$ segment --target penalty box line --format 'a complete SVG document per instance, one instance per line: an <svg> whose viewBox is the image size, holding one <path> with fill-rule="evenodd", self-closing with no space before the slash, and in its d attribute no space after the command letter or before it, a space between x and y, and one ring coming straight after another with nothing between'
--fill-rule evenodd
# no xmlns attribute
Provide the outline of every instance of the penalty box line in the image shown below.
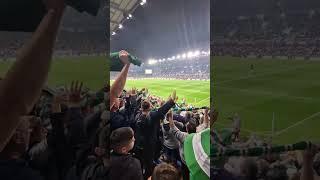
<svg viewBox="0 0 320 180"><path fill-rule="evenodd" d="M302 120L295 123L290 126L275 133L274 137L284 133L287 132L288 132L288 130L292 128L302 124L306 122L307 120L312 119L312 118L317 116L320 115L320 111L318 112L313 114L307 117ZM271 131L255 131L247 129L241 128L241 131L263 135L267 135L268 133L269 132L273 133ZM222 123L220 123L216 122L215 124L221 125L227 127L228 127L228 126Z"/></svg>
<svg viewBox="0 0 320 180"><path fill-rule="evenodd" d="M279 135L284 133L287 132L288 132L288 130L292 128L300 125L306 122L307 120L312 119L312 118L317 116L320 115L320 111L318 112L313 114L293 124L288 127L281 130L275 133L275 136L279 136Z"/></svg>

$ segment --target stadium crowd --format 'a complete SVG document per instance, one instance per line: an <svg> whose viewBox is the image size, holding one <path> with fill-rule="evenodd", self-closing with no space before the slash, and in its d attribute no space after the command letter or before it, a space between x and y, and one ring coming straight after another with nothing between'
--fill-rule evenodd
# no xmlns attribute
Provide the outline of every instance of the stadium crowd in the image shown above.
<svg viewBox="0 0 320 180"><path fill-rule="evenodd" d="M105 43L105 39L100 39L102 38L97 36L102 34L90 31L86 32L73 32L61 31L57 37L57 40L54 49L54 56L72 56L89 55L87 56L96 55L101 55L101 54L105 55L106 44ZM21 32L0 32L2 39L0 43L0 52L1 60L5 60L7 59L14 58L18 49L22 47L24 42L31 37L31 33Z"/></svg>
<svg viewBox="0 0 320 180"><path fill-rule="evenodd" d="M128 73L129 78L155 78L176 79L180 79L187 80L194 79L209 80L210 76L210 65L209 67L210 62L208 56L202 57L195 57L188 59L183 59L177 60L179 59L168 61L158 62L155 64L144 64L140 67L132 67L129 71L129 75ZM152 74L146 74L145 71L147 69L152 70ZM116 74L111 73L111 79L114 79L116 76Z"/></svg>
<svg viewBox="0 0 320 180"><path fill-rule="evenodd" d="M218 113L215 113L214 116L211 128L212 128L211 136L213 144L212 143L213 148L218 148L228 151L238 149L244 153L245 149L247 153L251 150L252 155L217 156L212 158L211 170L211 176L213 179L222 180L226 179L233 180L308 180L319 179L319 173L320 153L317 145L313 144L304 150L291 150L271 153L270 151L268 152L259 153L260 150L264 152L264 148L269 149L275 146L270 138L262 138L253 133L249 137L245 135L240 136L241 126L241 121L239 115L236 114L230 118L232 121L231 128L217 129L214 124L216 123ZM254 153L258 153L262 155L254 155ZM284 149L286 147L280 147Z"/></svg>
<svg viewBox="0 0 320 180"><path fill-rule="evenodd" d="M205 150L203 148L210 143L209 138L209 124L210 120L208 107L199 108L192 108L184 101L177 103L178 98L174 90L171 96L165 101L159 97L148 94L148 89L145 88L139 91L134 88L127 91L123 90L128 74L130 64L127 57L127 63L115 80L110 91L110 106L111 110L110 115L110 129L112 132L110 137L111 157L111 165L115 169L117 174L114 174L114 179L119 178L119 174L125 170L127 173L120 176L126 179L148 179L151 175L151 179L209 179L210 164L209 159L209 149ZM192 159L198 156L202 156L202 159ZM195 141L194 138L198 138L203 141ZM128 54L124 50L122 54ZM200 149L193 149L197 147Z"/></svg>
<svg viewBox="0 0 320 180"><path fill-rule="evenodd" d="M38 180L45 179L49 180L108 179L168 179L177 180L183 177L187 179L209 179L210 166L209 161L209 109L192 111L183 116L174 111L188 106L174 108L178 99L174 91L166 103L155 96L146 96L147 90L138 91L134 89L127 92L123 91L129 68L128 53L121 51L120 58L125 65L111 87L107 85L97 92L91 92L78 81L73 81L69 87L46 88L45 86L52 59L55 43L65 8L64 0L47 0L46 5L48 11L33 34L28 42L23 44L17 53L16 59L5 76L0 81L0 179L14 180L29 179Z"/></svg>
<svg viewBox="0 0 320 180"><path fill-rule="evenodd" d="M290 8L286 8L280 5L274 5L276 7L273 13L269 13L261 14L235 17L229 20L232 23L225 23L225 21L215 21L216 26L214 28L213 33L215 41L212 43L214 56L220 56L229 55L237 57L246 57L250 56L259 57L267 56L272 57L279 57L283 56L290 59L297 58L303 58L307 59L317 57L320 55L320 36L319 32L320 26L318 22L320 17L320 13L316 10L302 9L298 11L290 11ZM277 1L273 2L269 2L269 4L276 4Z"/></svg>

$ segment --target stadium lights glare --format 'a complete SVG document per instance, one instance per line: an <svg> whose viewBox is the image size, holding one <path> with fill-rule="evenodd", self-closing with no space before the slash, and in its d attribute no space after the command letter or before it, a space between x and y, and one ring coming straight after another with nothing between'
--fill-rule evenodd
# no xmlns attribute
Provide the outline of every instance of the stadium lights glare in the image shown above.
<svg viewBox="0 0 320 180"><path fill-rule="evenodd" d="M199 56L200 55L200 51L198 50L194 52L194 56Z"/></svg>
<svg viewBox="0 0 320 180"><path fill-rule="evenodd" d="M148 62L149 65L156 64L157 62L158 61L154 59L150 59Z"/></svg>
<svg viewBox="0 0 320 180"><path fill-rule="evenodd" d="M112 35L116 35L116 32L112 32Z"/></svg>
<svg viewBox="0 0 320 180"><path fill-rule="evenodd" d="M119 29L122 29L123 27L123 25L121 24L119 24Z"/></svg>
<svg viewBox="0 0 320 180"><path fill-rule="evenodd" d="M140 3L140 4L142 7L145 3L146 5L146 0L142 0Z"/></svg>
<svg viewBox="0 0 320 180"><path fill-rule="evenodd" d="M149 60L149 64L154 64L158 62L174 61L175 60L182 59L180 60L187 59L191 59L195 57L210 56L210 49L207 53L207 51L194 50L196 51L188 51L187 53L179 54L178 55L167 58L157 59L159 60L151 59Z"/></svg>
<svg viewBox="0 0 320 180"><path fill-rule="evenodd" d="M127 20L132 19L133 15L132 17L132 14L128 14L127 19L129 19Z"/></svg>

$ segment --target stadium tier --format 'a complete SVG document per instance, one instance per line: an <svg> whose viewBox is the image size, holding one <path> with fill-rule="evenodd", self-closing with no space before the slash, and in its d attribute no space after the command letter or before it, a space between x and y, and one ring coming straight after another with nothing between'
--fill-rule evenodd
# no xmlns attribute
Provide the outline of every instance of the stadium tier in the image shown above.
<svg viewBox="0 0 320 180"><path fill-rule="evenodd" d="M56 41L54 55L57 56L79 56L84 55L89 56L94 55L92 56L105 55L106 54L107 46L105 35L105 24L104 24L106 16L106 8L101 9L96 17L94 17L85 13L80 13L73 9L67 6L66 10L66 14L64 18ZM22 32L13 32L1 31L0 34L1 38L0 45L0 61L7 59L14 58L18 49L22 47L22 46L27 40L31 38L32 33Z"/></svg>
<svg viewBox="0 0 320 180"><path fill-rule="evenodd" d="M210 68L209 63L210 65L209 57L200 57L198 58L192 58L177 60L167 61L163 62L159 62L156 64L144 64L140 67L136 66L132 66L129 72L128 76L132 79L147 78L170 79L181 79L186 80L188 79L209 80L210 74ZM111 72L111 79L115 79L116 73ZM148 73L146 73L146 70L149 70Z"/></svg>
<svg viewBox="0 0 320 180"><path fill-rule="evenodd" d="M229 55L237 57L262 57L266 56L270 57L303 58L307 59L320 57L320 24L318 23L320 19L320 13L318 9L319 3L311 0L306 3L295 1L296 6L286 1L262 1L262 4L254 4L253 2L245 1L243 2L249 6L240 6L239 9L227 16L218 10L217 14L211 18L214 24L212 32L214 41L212 43L214 56L220 56ZM245 13L244 10L250 8L257 11L249 11L252 13ZM296 9L297 6L304 7L300 9ZM219 7L219 2L216 6ZM311 3L315 6L310 6ZM222 5L227 6L221 2Z"/></svg>

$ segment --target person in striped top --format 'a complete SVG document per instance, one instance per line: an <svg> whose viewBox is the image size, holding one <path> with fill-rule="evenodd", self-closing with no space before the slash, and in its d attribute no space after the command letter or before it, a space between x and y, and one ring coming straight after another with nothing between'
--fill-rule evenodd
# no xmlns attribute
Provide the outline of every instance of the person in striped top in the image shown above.
<svg viewBox="0 0 320 180"><path fill-rule="evenodd" d="M180 147L179 147L181 159L189 169L189 176L190 180L204 180L209 179L210 175L210 129L208 128L198 132L196 132L196 127L192 128L187 125L187 132L183 132L178 129L174 124L172 116L172 112L169 112L168 119L170 123L171 130L174 136L177 138L180 143ZM209 120L208 113L206 113L205 118L208 118L208 122Z"/></svg>

